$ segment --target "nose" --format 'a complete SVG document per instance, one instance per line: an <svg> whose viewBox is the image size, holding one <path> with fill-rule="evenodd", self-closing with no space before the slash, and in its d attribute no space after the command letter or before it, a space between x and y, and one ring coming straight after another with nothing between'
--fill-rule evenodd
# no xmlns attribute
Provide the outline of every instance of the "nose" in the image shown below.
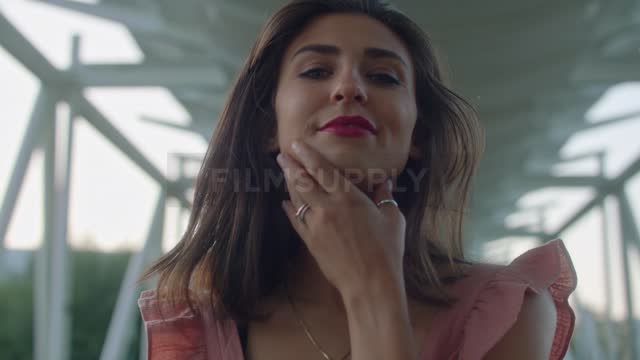
<svg viewBox="0 0 640 360"><path fill-rule="evenodd" d="M332 94L331 95L331 99L332 103L338 103L342 102L344 103L357 102L361 104L366 103L367 99L366 91L363 85L359 79L359 76L355 74L347 74L339 78Z"/></svg>

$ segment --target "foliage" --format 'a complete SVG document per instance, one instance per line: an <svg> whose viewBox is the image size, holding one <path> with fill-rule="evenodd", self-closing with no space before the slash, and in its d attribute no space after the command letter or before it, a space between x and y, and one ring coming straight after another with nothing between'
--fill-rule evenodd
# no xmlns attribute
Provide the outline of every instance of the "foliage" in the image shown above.
<svg viewBox="0 0 640 360"><path fill-rule="evenodd" d="M5 282L0 283L0 326L0 359L5 360L13 359L18 360L33 358L32 333L33 335L33 288L31 280L31 273L27 273L13 278Z"/></svg>
<svg viewBox="0 0 640 360"><path fill-rule="evenodd" d="M130 255L125 253L72 252L72 295L70 307L72 319L71 344L71 360L98 359L101 351L122 280ZM28 360L33 358L33 269L29 272L0 283L0 345L0 360ZM134 360L137 356L140 324L136 321L129 357Z"/></svg>

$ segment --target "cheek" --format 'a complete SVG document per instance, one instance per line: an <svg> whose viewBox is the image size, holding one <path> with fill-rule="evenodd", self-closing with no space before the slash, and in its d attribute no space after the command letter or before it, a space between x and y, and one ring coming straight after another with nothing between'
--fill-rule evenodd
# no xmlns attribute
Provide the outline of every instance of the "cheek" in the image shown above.
<svg viewBox="0 0 640 360"><path fill-rule="evenodd" d="M417 114L418 112L417 107L416 100L414 96L410 96L405 104L404 109L404 116L410 128L411 133L412 132L417 120Z"/></svg>
<svg viewBox="0 0 640 360"><path fill-rule="evenodd" d="M409 137L411 138L417 122L417 109L415 105L414 105L411 110L407 115L409 120L408 121L408 129Z"/></svg>
<svg viewBox="0 0 640 360"><path fill-rule="evenodd" d="M321 89L316 86L302 86L302 84L297 83L292 83L284 84L276 96L276 105L280 108L283 113L300 113L312 111L321 96Z"/></svg>
<svg viewBox="0 0 640 360"><path fill-rule="evenodd" d="M281 141L289 141L303 134L305 125L308 121L313 105L309 103L313 96L310 96L309 92L305 90L297 89L291 86L284 86L277 91L275 102L275 111L278 130L278 135Z"/></svg>
<svg viewBox="0 0 640 360"><path fill-rule="evenodd" d="M415 100L409 99L404 98L396 102L396 106L388 109L394 112L388 115L392 118L396 119L395 124L396 129L397 133L403 137L403 138L410 137L412 133L416 123L417 117L417 107L415 104Z"/></svg>
<svg viewBox="0 0 640 360"><path fill-rule="evenodd" d="M301 99L299 95L287 88L280 91L277 95L276 100L276 112L277 118L279 122L288 122L290 118L294 116L298 110L298 104Z"/></svg>
<svg viewBox="0 0 640 360"><path fill-rule="evenodd" d="M326 88L319 86L315 86L305 85L299 82L289 82L282 84L276 95L275 103L276 109L276 114L284 118L297 117L299 121L303 123L318 110L326 96Z"/></svg>

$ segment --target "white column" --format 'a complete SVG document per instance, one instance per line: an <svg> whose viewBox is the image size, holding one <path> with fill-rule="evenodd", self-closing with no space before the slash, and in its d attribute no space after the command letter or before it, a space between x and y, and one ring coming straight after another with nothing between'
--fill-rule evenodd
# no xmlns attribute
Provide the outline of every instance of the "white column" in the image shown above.
<svg viewBox="0 0 640 360"><path fill-rule="evenodd" d="M73 113L66 118L60 118L56 119L55 140L55 165L53 227L50 260L50 301L49 360L70 360L71 304L72 283L71 278L71 260L68 239L68 218L69 188L72 154L71 155L73 131Z"/></svg>
<svg viewBox="0 0 640 360"><path fill-rule="evenodd" d="M634 305L637 305L634 300L633 287L631 275L631 268L629 260L629 248L635 244L640 243L640 233L638 226L635 222L631 208L623 186L617 194L617 201L619 208L619 215L621 224L622 236L622 256L624 267L624 278L626 294L627 327L628 335L626 342L631 359L640 359L640 351L638 343L640 340L640 336L634 316L635 312Z"/></svg>
<svg viewBox="0 0 640 360"><path fill-rule="evenodd" d="M50 269L51 241L54 224L53 218L54 200L54 154L53 129L55 129L55 100L50 89L43 87L34 110L34 117L40 117L43 125L37 136L42 146L45 155L43 184L44 188L43 210L44 228L40 247L37 251L35 258L34 287L33 295L34 313L34 360L50 360L49 348L50 316L50 289L51 285L49 274Z"/></svg>
<svg viewBox="0 0 640 360"><path fill-rule="evenodd" d="M153 252L162 242L164 226L164 216L166 204L166 197L164 187L160 186L160 193L148 235L143 248L138 252L132 255L127 268L120 290L100 358L100 360L119 360L123 359L131 343L134 319L137 315L136 310L136 300L139 293L138 288L136 284Z"/></svg>

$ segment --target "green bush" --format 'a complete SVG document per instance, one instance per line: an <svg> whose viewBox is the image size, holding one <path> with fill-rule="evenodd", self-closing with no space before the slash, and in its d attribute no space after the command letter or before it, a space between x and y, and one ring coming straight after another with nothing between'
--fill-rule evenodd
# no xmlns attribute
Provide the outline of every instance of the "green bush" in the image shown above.
<svg viewBox="0 0 640 360"><path fill-rule="evenodd" d="M33 287L31 279L31 273L27 273L0 284L0 350L0 359L5 360L27 360L33 358L33 347L32 343L33 333Z"/></svg>
<svg viewBox="0 0 640 360"><path fill-rule="evenodd" d="M71 303L72 324L71 339L71 360L99 359L100 354L130 254L125 253L72 252L72 281L73 285ZM33 358L33 270L0 284L0 350L0 360L29 360ZM140 325L139 321L134 323L133 336L128 358L136 359L139 346L139 333Z"/></svg>

